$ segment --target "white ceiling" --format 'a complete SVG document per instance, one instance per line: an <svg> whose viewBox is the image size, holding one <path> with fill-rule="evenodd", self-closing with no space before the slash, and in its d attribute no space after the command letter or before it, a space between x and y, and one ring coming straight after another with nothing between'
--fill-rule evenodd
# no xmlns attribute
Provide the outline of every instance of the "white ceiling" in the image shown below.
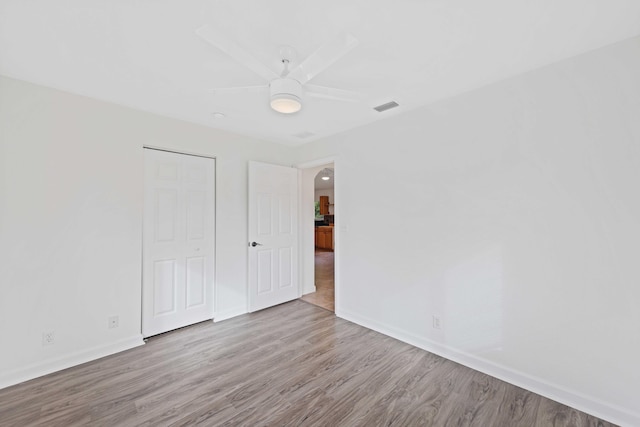
<svg viewBox="0 0 640 427"><path fill-rule="evenodd" d="M333 189L335 184L334 183L334 172L333 163L317 173L314 179L314 190L324 190ZM322 180L322 176L326 174L331 179L327 180Z"/></svg>
<svg viewBox="0 0 640 427"><path fill-rule="evenodd" d="M640 1L634 0L339 0L310 1L302 0L34 0L0 0L0 74L265 140L297 145L412 109L586 51L640 34ZM303 111L289 117L271 111L266 94L211 94L211 88L265 84L261 78L198 37L193 30L208 23L279 73L279 46L294 46L300 61L344 30L354 35L360 42L356 48L311 81L316 84L357 91L364 101L352 103L306 98ZM400 108L379 114L372 107L391 100L398 101ZM223 112L226 118L214 119L212 112ZM312 133L304 139L294 135Z"/></svg>

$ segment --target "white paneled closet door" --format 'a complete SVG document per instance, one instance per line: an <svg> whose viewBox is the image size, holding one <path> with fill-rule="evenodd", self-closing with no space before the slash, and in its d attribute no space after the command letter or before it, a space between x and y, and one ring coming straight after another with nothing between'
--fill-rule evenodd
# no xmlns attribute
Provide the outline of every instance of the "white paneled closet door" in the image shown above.
<svg viewBox="0 0 640 427"><path fill-rule="evenodd" d="M143 240L142 333L147 337L213 318L213 301L215 241L215 159L207 158L145 148L145 178Z"/></svg>

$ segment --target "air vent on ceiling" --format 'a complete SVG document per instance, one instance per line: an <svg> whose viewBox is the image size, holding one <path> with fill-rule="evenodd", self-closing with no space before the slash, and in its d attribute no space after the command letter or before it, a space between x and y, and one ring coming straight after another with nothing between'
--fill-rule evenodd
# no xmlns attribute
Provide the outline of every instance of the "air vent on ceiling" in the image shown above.
<svg viewBox="0 0 640 427"><path fill-rule="evenodd" d="M381 112L394 108L399 106L398 102L392 101L375 107L374 106L374 110Z"/></svg>
<svg viewBox="0 0 640 427"><path fill-rule="evenodd" d="M304 139L310 137L314 135L314 133L306 131L293 135L299 138Z"/></svg>

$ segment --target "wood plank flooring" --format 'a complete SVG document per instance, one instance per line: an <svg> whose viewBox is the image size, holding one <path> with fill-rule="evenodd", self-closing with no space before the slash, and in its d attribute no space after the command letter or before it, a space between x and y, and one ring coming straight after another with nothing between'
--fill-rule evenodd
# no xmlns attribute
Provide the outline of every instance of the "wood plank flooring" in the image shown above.
<svg viewBox="0 0 640 427"><path fill-rule="evenodd" d="M0 426L385 426L448 426L605 427L611 424L375 332L335 317L331 312L300 301L292 302L218 323L206 322L152 338L143 346L8 388L0 390Z"/></svg>
<svg viewBox="0 0 640 427"><path fill-rule="evenodd" d="M331 311L335 311L335 306L334 255L334 251L315 248L315 280L316 292L310 293L303 296L302 300Z"/></svg>

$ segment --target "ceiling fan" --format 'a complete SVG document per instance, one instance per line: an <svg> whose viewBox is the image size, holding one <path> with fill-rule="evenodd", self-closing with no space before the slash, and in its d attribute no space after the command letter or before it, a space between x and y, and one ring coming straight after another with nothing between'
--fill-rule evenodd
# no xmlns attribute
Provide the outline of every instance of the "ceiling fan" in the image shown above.
<svg viewBox="0 0 640 427"><path fill-rule="evenodd" d="M266 80L268 85L213 89L213 93L241 93L264 92L269 91L271 108L280 113L287 114L298 112L302 107L303 93L309 96L333 100L354 102L359 100L358 94L350 91L310 84L308 82L358 45L358 40L352 35L348 33L343 33L322 46L291 70L289 68L293 55L293 49L286 46L280 49L281 59L283 66L283 71L279 75L239 46L219 33L211 25L205 25L195 30L200 37L248 68Z"/></svg>

